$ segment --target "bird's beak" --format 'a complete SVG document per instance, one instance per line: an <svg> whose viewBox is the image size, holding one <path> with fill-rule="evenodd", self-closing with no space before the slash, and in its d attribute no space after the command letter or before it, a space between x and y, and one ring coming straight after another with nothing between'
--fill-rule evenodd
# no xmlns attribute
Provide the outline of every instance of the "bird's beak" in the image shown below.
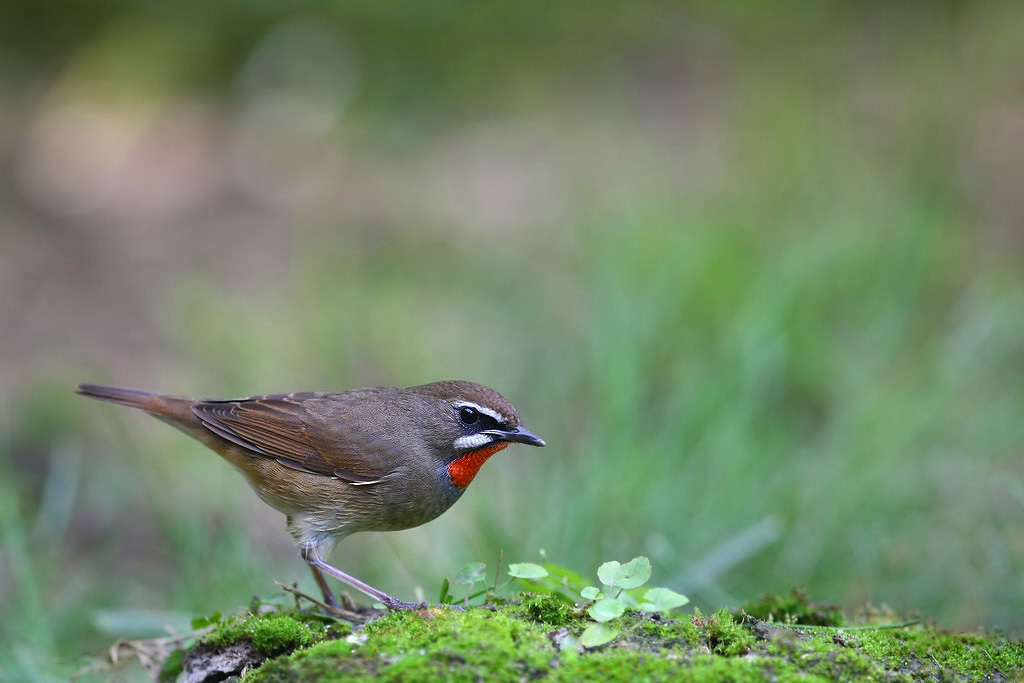
<svg viewBox="0 0 1024 683"><path fill-rule="evenodd" d="M521 443L534 446L542 447L546 445L545 441L521 426L518 426L510 430L486 430L481 433L493 436L502 441Z"/></svg>

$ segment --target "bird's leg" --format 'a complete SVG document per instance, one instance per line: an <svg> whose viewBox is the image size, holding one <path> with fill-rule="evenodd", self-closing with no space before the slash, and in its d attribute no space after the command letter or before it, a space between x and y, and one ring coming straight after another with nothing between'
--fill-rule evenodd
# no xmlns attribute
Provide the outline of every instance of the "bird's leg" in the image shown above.
<svg viewBox="0 0 1024 683"><path fill-rule="evenodd" d="M317 552L307 547L303 547L301 551L303 559L308 563L316 576L318 572L324 572L343 582L383 604L390 610L403 610L420 608L426 606L425 603L415 603L405 602L369 585L329 564L320 558ZM323 579L322 574L318 581Z"/></svg>
<svg viewBox="0 0 1024 683"><path fill-rule="evenodd" d="M309 566L314 578L322 593L325 605L337 609L341 606L328 585L321 571L315 566L311 564Z"/></svg>

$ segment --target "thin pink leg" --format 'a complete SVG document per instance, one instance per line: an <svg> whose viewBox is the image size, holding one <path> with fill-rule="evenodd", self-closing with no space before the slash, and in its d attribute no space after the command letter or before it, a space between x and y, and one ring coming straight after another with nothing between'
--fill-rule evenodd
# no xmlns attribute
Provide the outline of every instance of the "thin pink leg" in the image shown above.
<svg viewBox="0 0 1024 683"><path fill-rule="evenodd" d="M324 572L343 582L383 604L390 610L405 610L426 607L427 603L415 603L405 602L369 585L325 562L312 552L302 551L303 558L309 565L316 576L318 572ZM320 576L318 582L324 578ZM323 590L325 584L321 584Z"/></svg>

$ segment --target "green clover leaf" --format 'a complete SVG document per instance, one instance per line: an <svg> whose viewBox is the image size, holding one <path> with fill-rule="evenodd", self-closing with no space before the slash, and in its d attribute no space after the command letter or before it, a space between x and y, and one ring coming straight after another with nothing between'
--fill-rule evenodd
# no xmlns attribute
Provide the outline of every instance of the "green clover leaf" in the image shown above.
<svg viewBox="0 0 1024 683"><path fill-rule="evenodd" d="M604 584L610 586L616 585L615 580L621 566L620 562L614 561L610 561L602 564L598 569L597 574L600 581Z"/></svg>
<svg viewBox="0 0 1024 683"><path fill-rule="evenodd" d="M453 580L453 583L465 585L467 584L471 585L484 579L484 572L486 565L481 562L474 562L466 565L458 572Z"/></svg>
<svg viewBox="0 0 1024 683"><path fill-rule="evenodd" d="M632 589L643 585L650 579L651 573L651 566L647 557L640 556L633 559L619 568L616 574L616 578L615 585L624 589Z"/></svg>
<svg viewBox="0 0 1024 683"><path fill-rule="evenodd" d="M625 603L620 600L613 598L606 598L599 600L589 607L588 612L593 619L598 622L605 622L616 618L622 615L626 608Z"/></svg>
<svg viewBox="0 0 1024 683"><path fill-rule="evenodd" d="M538 579L548 576L548 571L543 567L539 565L531 563L511 563L508 568L508 574L513 577L524 579Z"/></svg>
<svg viewBox="0 0 1024 683"><path fill-rule="evenodd" d="M684 605L690 602L688 598L667 588L659 588L649 589L644 595L645 602L640 605L641 610L648 612L665 612Z"/></svg>
<svg viewBox="0 0 1024 683"><path fill-rule="evenodd" d="M597 623L591 625L585 629L581 636L580 641L585 648L593 648L607 643L614 639L618 634L617 630L610 627L603 623Z"/></svg>

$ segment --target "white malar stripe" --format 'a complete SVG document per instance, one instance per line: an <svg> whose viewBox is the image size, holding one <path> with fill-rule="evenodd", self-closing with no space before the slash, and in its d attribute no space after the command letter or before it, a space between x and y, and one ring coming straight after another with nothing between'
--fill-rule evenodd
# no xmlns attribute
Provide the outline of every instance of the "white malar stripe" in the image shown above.
<svg viewBox="0 0 1024 683"><path fill-rule="evenodd" d="M500 424L504 424L509 420L492 409L482 406L473 402L465 401L453 404L456 409L460 409L464 407L472 408L483 414L487 415L495 420Z"/></svg>
<svg viewBox="0 0 1024 683"><path fill-rule="evenodd" d="M456 438L452 445L458 450L479 448L495 440L494 437L486 434L471 434Z"/></svg>

